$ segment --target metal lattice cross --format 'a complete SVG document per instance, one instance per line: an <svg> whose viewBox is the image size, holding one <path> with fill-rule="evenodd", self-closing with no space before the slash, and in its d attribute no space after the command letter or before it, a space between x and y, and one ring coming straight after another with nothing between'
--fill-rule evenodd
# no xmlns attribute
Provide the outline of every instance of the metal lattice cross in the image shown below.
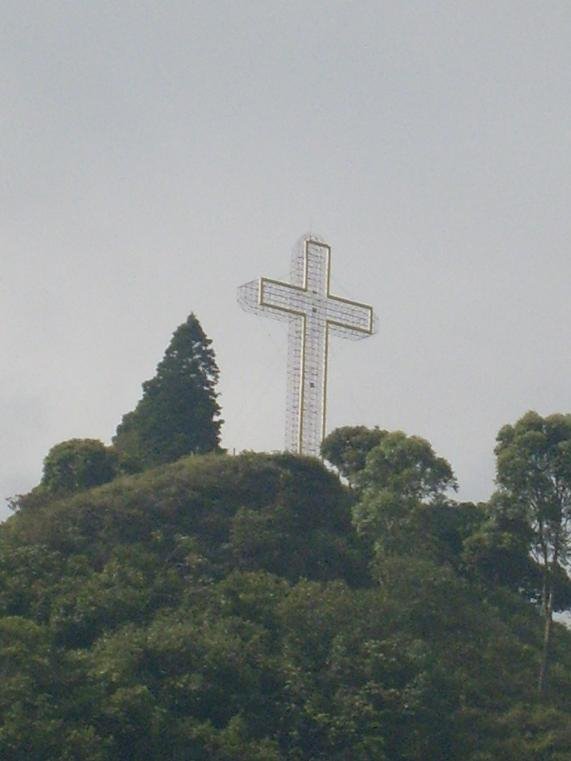
<svg viewBox="0 0 571 761"><path fill-rule="evenodd" d="M286 448L291 451L318 457L321 440L325 434L327 399L327 374L329 333L355 339L365 338L374 332L375 317L371 306L332 295L330 291L331 249L325 242L314 237L306 237L294 251L290 283L262 277L239 287L238 300L246 310L289 322L288 363L288 398L286 428Z"/></svg>

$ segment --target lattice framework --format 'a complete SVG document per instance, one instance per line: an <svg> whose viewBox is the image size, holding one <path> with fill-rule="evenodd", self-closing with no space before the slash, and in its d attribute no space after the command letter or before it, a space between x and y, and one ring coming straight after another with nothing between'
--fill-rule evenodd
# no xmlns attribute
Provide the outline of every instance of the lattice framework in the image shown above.
<svg viewBox="0 0 571 761"><path fill-rule="evenodd" d="M366 338L376 331L376 319L372 307L331 294L330 288L331 270L331 248L325 241L312 235L303 238L294 249L291 264L290 283L263 277L249 282L238 288L238 301L246 311L271 317L289 323L288 349L288 373L286 415L286 450L318 457L321 442L325 434L327 403L327 372L329 335L333 334L354 340Z"/></svg>

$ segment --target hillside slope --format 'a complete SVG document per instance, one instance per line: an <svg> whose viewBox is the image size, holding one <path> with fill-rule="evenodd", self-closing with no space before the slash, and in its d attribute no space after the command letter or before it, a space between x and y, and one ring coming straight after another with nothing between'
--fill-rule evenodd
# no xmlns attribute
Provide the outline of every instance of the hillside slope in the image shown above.
<svg viewBox="0 0 571 761"><path fill-rule="evenodd" d="M351 493L317 461L290 455L195 456L61 500L29 503L0 528L0 758L15 761L139 761L143 758L173 761L446 761L569 761L571 754L571 635L559 626L549 699L537 703L534 678L541 648L541 622L534 607L505 588L485 589L446 564L402 554L387 558L383 583L373 580L369 547L355 535L351 521Z"/></svg>

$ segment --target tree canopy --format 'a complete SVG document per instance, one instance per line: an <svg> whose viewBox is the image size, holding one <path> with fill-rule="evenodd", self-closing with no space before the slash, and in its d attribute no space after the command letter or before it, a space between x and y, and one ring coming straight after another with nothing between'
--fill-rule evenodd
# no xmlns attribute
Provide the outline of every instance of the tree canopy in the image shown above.
<svg viewBox="0 0 571 761"><path fill-rule="evenodd" d="M553 415L543 418L535 412L529 412L513 425L506 425L499 432L495 451L497 456L498 510L508 515L513 515L524 529L530 552L541 570L542 581L541 602L545 623L543 656L539 673L538 688L541 693L545 691L551 648L553 612L557 605L558 579L565 578L571 555L571 415Z"/></svg>
<svg viewBox="0 0 571 761"><path fill-rule="evenodd" d="M315 459L286 455L195 455L83 491L52 494L33 510L19 509L0 529L0 757L18 761L220 761L566 761L571 755L571 633L554 621L549 685L540 700L533 675L542 658L543 626L535 597L515 582L515 564L509 578L488 571L502 554L502 541L492 542L494 525L509 534L513 524L492 506L453 502L453 469L426 441L399 433L360 431L355 455L345 451L356 485L349 488Z"/></svg>
<svg viewBox="0 0 571 761"><path fill-rule="evenodd" d="M109 482L117 475L119 468L118 457L115 451L98 440L94 439L72 439L60 443L51 448L44 461L43 472L40 487L50 494L59 495L70 493L100 485Z"/></svg>
<svg viewBox="0 0 571 761"><path fill-rule="evenodd" d="M191 314L184 323L176 329L153 378L143 383L143 396L133 411L126 414L117 429L113 442L122 459L124 467L135 471L170 462L192 453L201 454L218 450L220 443L220 407L217 400L216 385L220 376L211 344L195 315Z"/></svg>
<svg viewBox="0 0 571 761"><path fill-rule="evenodd" d="M321 447L321 453L325 460L335 466L341 475L351 481L365 466L367 456L370 450L378 445L387 433L377 428L371 429L364 426L346 426L333 430L323 441Z"/></svg>

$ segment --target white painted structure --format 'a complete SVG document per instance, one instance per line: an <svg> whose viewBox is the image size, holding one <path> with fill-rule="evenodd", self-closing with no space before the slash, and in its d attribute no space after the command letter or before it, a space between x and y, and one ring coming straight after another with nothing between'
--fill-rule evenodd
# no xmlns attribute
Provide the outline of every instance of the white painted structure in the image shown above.
<svg viewBox="0 0 571 761"><path fill-rule="evenodd" d="M238 288L238 300L243 308L257 314L263 314L289 323L287 408L286 419L286 450L317 457L326 426L328 345L330 333L352 339L361 339L373 335L376 320L371 306L332 295L330 289L331 267L331 248L326 242L312 235L303 238L293 251L290 283L262 277Z"/></svg>

